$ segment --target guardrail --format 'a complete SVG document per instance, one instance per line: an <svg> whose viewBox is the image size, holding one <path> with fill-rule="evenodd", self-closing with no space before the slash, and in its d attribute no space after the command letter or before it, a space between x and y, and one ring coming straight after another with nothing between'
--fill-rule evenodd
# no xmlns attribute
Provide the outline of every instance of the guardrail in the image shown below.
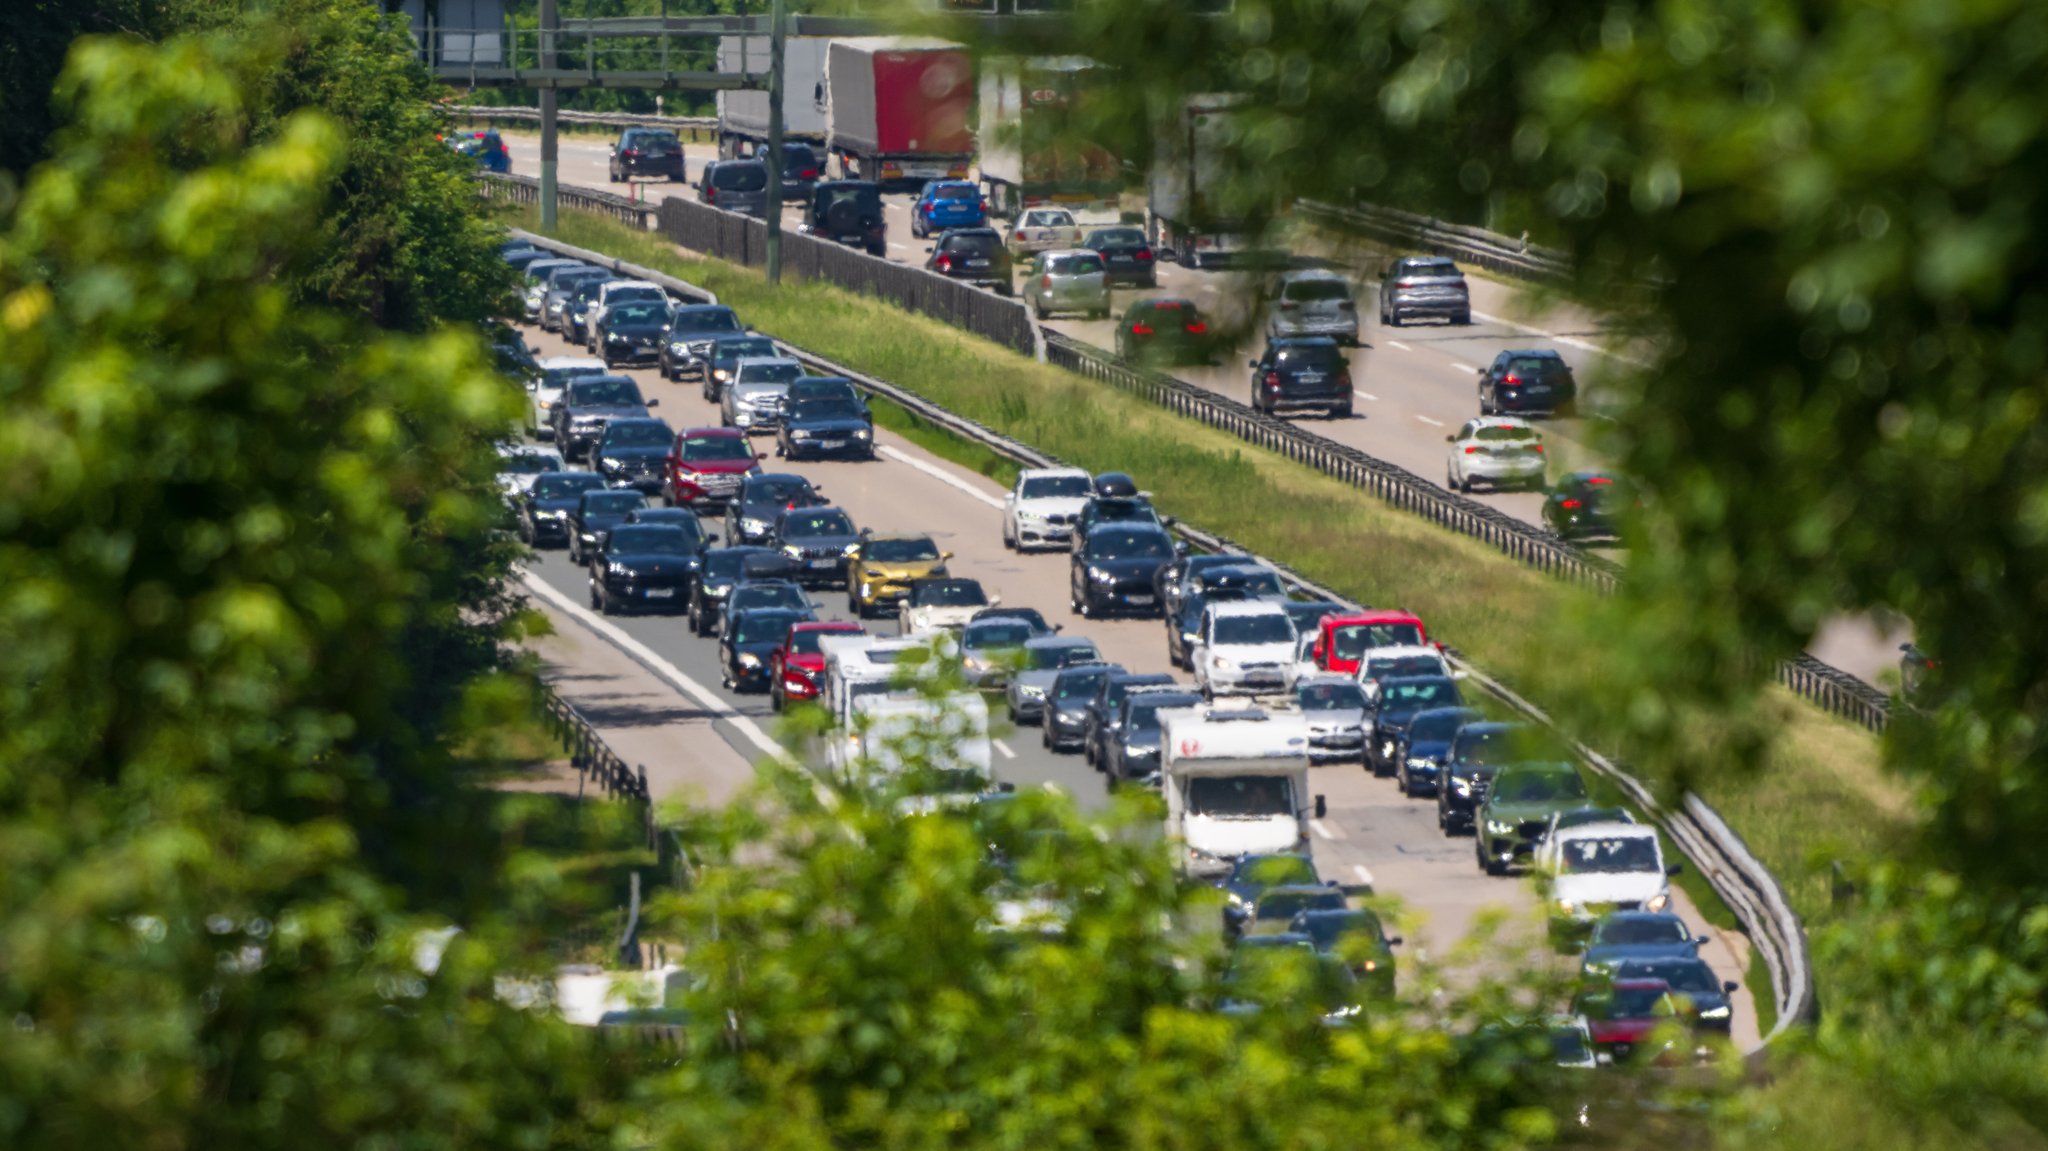
<svg viewBox="0 0 2048 1151"><path fill-rule="evenodd" d="M1662 808L1651 791L1616 762L1575 741L1576 748L1591 768L1614 782L1668 834L1727 903L1762 956L1770 974L1777 1021L1766 1044L1795 1023L1811 1023L1819 1014L1804 929L1776 878L1706 802L1688 792L1675 810ZM777 339L784 352L818 371L851 379L856 386L958 436L1027 467L1063 467L1061 459L955 413L903 387L871 376ZM520 231L519 236L542 247L581 259L599 256L596 261L636 277L679 286L687 299L705 299L705 290L648 269ZM1552 718L1508 687L1452 652L1456 665L1470 673L1470 679L1521 715L1555 729ZM1300 575L1283 564L1268 560L1292 589L1322 599L1348 604L1343 596ZM1183 522L1175 528L1193 543L1211 551L1240 550L1232 541ZM1199 395L1227 404L1207 392Z"/></svg>
<svg viewBox="0 0 2048 1151"><path fill-rule="evenodd" d="M605 216L644 231L656 209L645 202L609 193L558 185L557 196L559 205ZM538 204L540 199L539 180L530 176L495 173L478 173L479 186L486 197L506 199L517 203Z"/></svg>
<svg viewBox="0 0 2048 1151"><path fill-rule="evenodd" d="M670 128L693 140L704 134L715 140L718 126L717 117L683 117L615 112L588 112L559 109L557 116L559 122L605 128L643 127ZM539 109L447 103L443 108L452 115L469 121L535 123L540 121Z"/></svg>
<svg viewBox="0 0 2048 1151"><path fill-rule="evenodd" d="M1294 206L1304 214L1340 224L1350 230L1405 251L1419 250L1446 256L1505 275L1548 283L1562 283L1572 278L1573 267L1570 258L1563 252L1530 244L1526 235L1511 237L1474 227L1451 223L1416 213L1364 203L1348 208L1305 199Z"/></svg>

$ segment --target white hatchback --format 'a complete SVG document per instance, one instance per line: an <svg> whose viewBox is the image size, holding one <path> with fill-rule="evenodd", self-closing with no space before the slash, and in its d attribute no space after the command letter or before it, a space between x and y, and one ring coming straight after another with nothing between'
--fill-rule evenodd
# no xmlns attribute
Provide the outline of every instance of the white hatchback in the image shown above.
<svg viewBox="0 0 2048 1151"><path fill-rule="evenodd" d="M1025 210L1011 230L1010 244L1013 254L1022 256L1050 250L1081 247L1084 234L1070 212L1064 209L1037 208Z"/></svg>

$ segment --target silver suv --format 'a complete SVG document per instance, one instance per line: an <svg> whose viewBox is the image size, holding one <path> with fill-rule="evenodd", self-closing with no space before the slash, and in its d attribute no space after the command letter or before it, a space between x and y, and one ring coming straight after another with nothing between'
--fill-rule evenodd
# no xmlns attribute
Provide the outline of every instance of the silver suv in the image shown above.
<svg viewBox="0 0 2048 1151"><path fill-rule="evenodd" d="M1455 324L1466 325L1471 323L1469 289L1463 275L1449 258L1437 256L1411 256L1394 259L1382 274L1379 297L1380 323L1385 326L1400 326L1412 318L1439 318Z"/></svg>
<svg viewBox="0 0 2048 1151"><path fill-rule="evenodd" d="M1341 274L1321 269L1288 272L1280 278L1268 319L1267 332L1269 338L1308 336L1325 336L1354 347L1358 341L1358 316L1350 283Z"/></svg>
<svg viewBox="0 0 2048 1151"><path fill-rule="evenodd" d="M758 159L715 160L708 163L701 174L697 192L699 201L721 209L747 215L765 216L769 171L765 162Z"/></svg>

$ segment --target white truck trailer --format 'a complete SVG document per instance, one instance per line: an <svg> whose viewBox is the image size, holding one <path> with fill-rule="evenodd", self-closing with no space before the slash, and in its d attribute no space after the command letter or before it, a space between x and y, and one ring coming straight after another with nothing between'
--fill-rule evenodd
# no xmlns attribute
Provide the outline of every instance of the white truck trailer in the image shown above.
<svg viewBox="0 0 2048 1151"><path fill-rule="evenodd" d="M826 118L821 106L828 39L820 37L788 37L784 49L783 130L785 143L805 143L822 157L826 138ZM765 150L769 136L770 100L766 90L721 90L717 95L720 158L731 159ZM768 72L770 55L768 36L724 36L719 41L718 61L720 72Z"/></svg>
<svg viewBox="0 0 2048 1151"><path fill-rule="evenodd" d="M993 215L1013 219L1024 207L1061 206L1080 214L1116 219L1123 182L1119 159L1105 148L1081 138L1086 100L1105 80L1105 68L1083 57L985 58L980 64L978 114L979 174Z"/></svg>
<svg viewBox="0 0 2048 1151"><path fill-rule="evenodd" d="M1237 118L1233 110L1241 98L1229 95L1193 96L1162 122L1157 137L1157 151L1148 181L1148 237L1153 245L1185 266L1195 268L1211 266L1249 249L1256 225L1247 219L1242 201L1229 190Z"/></svg>
<svg viewBox="0 0 2048 1151"><path fill-rule="evenodd" d="M1182 871L1206 879L1221 876L1244 854L1310 851L1310 820L1324 813L1324 797L1309 795L1310 728L1303 715L1255 708L1204 706L1165 712L1162 716L1163 793L1167 808L1165 829Z"/></svg>

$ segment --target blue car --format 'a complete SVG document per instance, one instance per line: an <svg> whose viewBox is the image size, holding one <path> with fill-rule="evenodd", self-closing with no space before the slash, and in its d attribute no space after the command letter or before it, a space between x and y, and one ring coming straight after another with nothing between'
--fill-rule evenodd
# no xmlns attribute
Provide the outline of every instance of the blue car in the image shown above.
<svg viewBox="0 0 2048 1151"><path fill-rule="evenodd" d="M987 222L986 205L976 184L968 181L954 180L937 180L928 182L912 209L911 231L914 237L925 238L948 229L986 226Z"/></svg>
<svg viewBox="0 0 2048 1151"><path fill-rule="evenodd" d="M1609 971L1622 962L1695 958L1706 937L1693 935L1681 917L1668 912L1620 911L1606 916L1594 926L1584 957L1585 970L1595 973Z"/></svg>
<svg viewBox="0 0 2048 1151"><path fill-rule="evenodd" d="M509 152L499 133L495 129L452 137L449 142L456 150L477 160L480 167L487 171L500 174L509 173L511 169Z"/></svg>

